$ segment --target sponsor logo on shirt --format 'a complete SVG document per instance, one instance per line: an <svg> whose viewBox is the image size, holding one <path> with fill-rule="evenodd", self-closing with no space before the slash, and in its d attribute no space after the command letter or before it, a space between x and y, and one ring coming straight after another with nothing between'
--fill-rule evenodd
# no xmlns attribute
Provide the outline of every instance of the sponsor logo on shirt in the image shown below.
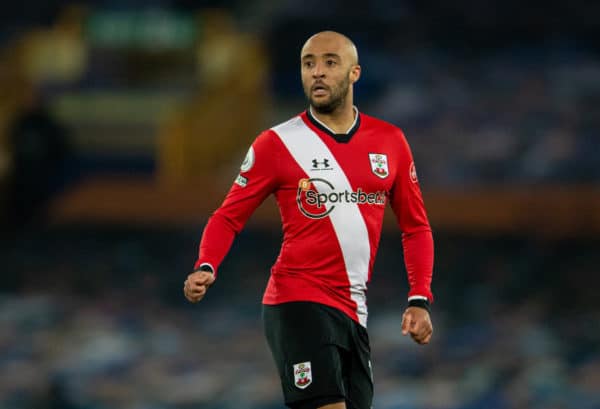
<svg viewBox="0 0 600 409"><path fill-rule="evenodd" d="M318 159L314 158L313 160L312 158L312 164L311 171L329 170L333 170L333 169L330 165L330 160L326 158L323 158L320 162Z"/></svg>
<svg viewBox="0 0 600 409"><path fill-rule="evenodd" d="M387 155L378 153L369 153L369 157L371 165L372 172L377 176L381 178L385 178L389 175Z"/></svg>
<svg viewBox="0 0 600 409"><path fill-rule="evenodd" d="M300 389L304 389L308 387L312 383L313 377L312 379L311 362L309 361L305 362L299 363L293 365L294 380L295 386Z"/></svg>
<svg viewBox="0 0 600 409"><path fill-rule="evenodd" d="M297 202L300 212L307 217L315 219L320 219L328 216L335 209L336 204L349 203L375 205L385 205L386 201L386 191L380 191L367 193L360 187L355 191L337 191L332 183L322 178L312 178L308 179L304 178L299 180L297 195Z"/></svg>

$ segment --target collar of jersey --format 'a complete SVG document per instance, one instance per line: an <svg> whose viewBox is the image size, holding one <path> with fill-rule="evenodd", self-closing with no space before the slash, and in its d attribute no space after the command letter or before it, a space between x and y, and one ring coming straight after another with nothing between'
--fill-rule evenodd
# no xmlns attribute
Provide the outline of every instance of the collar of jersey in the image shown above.
<svg viewBox="0 0 600 409"><path fill-rule="evenodd" d="M312 113L312 108L310 107L306 110L306 114L309 121L316 127L329 135L333 138L338 142L343 143L348 143L354 134L358 129L360 125L360 114L356 106L352 106L355 113L355 119L353 123L346 133L336 133L322 122L315 117Z"/></svg>

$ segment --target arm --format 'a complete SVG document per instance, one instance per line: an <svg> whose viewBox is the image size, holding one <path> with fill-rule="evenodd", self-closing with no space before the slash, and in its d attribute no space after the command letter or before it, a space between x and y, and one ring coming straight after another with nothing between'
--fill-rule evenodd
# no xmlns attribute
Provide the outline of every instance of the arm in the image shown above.
<svg viewBox="0 0 600 409"><path fill-rule="evenodd" d="M428 343L431 336L432 328L429 313L429 304L433 302L433 296L431 289L434 253L433 237L425 209L410 148L403 134L400 132L400 150L398 170L390 196L390 204L396 216L398 224L402 232L402 242L404 253L404 259L410 287L408 297L409 306L404 314L402 328L405 335L409 333L419 344Z"/></svg>
<svg viewBox="0 0 600 409"><path fill-rule="evenodd" d="M196 302L203 297L207 289L215 280L219 266L231 247L234 239L240 232L248 219L254 211L277 186L278 164L279 156L271 133L268 131L261 134L255 141L249 151L240 170L240 173L227 195L223 203L211 216L204 230L199 248L199 256L194 265L194 272L189 275L184 285L184 293L189 301Z"/></svg>

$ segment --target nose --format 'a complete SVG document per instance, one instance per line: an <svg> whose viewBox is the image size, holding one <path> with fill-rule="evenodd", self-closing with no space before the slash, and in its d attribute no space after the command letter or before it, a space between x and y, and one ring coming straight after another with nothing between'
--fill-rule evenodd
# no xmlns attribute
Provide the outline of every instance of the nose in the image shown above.
<svg viewBox="0 0 600 409"><path fill-rule="evenodd" d="M325 75L323 68L322 70L322 65L320 62L316 62L313 68L312 73L313 78L317 79L318 78L323 78Z"/></svg>

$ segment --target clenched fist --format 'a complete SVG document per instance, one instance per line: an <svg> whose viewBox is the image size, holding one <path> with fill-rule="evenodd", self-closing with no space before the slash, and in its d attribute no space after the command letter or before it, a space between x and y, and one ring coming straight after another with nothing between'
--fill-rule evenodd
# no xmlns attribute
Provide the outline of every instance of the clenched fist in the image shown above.
<svg viewBox="0 0 600 409"><path fill-rule="evenodd" d="M408 307L403 315L402 328L402 334L405 335L410 334L410 335L414 341L421 345L428 344L431 338L433 331L433 329L429 314L426 309L418 307Z"/></svg>
<svg viewBox="0 0 600 409"><path fill-rule="evenodd" d="M214 283L215 279L213 273L206 271L198 271L188 275L188 276L184 283L184 289L183 287L184 294L187 300L193 303L199 302L203 298L207 291L210 286Z"/></svg>

